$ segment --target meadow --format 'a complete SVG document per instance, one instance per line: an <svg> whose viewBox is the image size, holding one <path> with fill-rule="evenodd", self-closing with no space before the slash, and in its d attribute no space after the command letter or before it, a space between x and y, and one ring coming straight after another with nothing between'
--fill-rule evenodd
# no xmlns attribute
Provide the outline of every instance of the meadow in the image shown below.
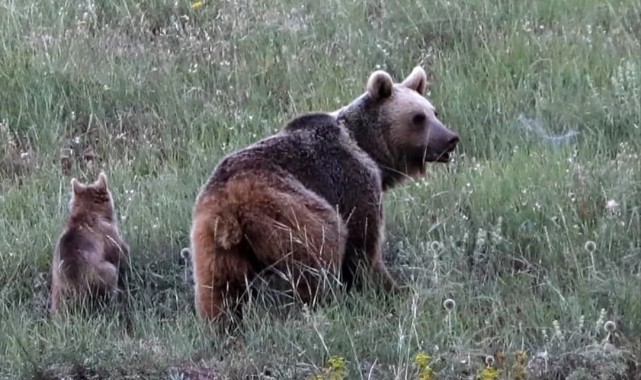
<svg viewBox="0 0 641 380"><path fill-rule="evenodd" d="M404 379L494 379L492 369L505 379L641 379L641 222L641 4L635 0L420 1L416 0L295 2L287 0L134 1L0 0L0 379ZM385 258L394 276L413 290L393 300L393 310L368 290L338 297L328 306L311 310L262 298L251 301L243 334L235 340L206 337L194 311L190 268L179 252L188 245L191 210L198 191L222 156L272 133L298 113L334 110L362 93L370 72L380 67L400 81L419 63L430 73L429 96L444 122L462 138L452 163L431 165L426 178L410 181L385 195L387 237ZM53 250L67 213L71 177L93 182L101 168L108 173L121 227L132 252L133 330L129 335L114 316L48 318L46 310Z"/></svg>

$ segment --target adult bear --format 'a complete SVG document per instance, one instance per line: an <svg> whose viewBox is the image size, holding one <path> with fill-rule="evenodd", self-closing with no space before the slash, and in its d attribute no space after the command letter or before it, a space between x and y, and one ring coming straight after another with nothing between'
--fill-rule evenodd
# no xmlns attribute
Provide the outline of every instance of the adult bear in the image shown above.
<svg viewBox="0 0 641 380"><path fill-rule="evenodd" d="M303 302L313 301L320 285L327 282L322 273L340 276L349 289L357 278L356 269L361 264L370 269L385 290L394 290L397 286L384 265L381 252L384 235L382 193L408 177L424 175L427 162L448 162L450 154L458 144L459 137L440 122L434 107L424 96L427 86L426 72L420 67L416 67L402 83L395 83L387 72L378 69L371 74L366 86L366 92L346 106L332 113L311 113L295 117L279 132L223 158L199 193L194 207L190 238L194 274L196 311L201 319L212 321L228 311L240 318L247 282L264 269L271 268L287 273Z"/></svg>

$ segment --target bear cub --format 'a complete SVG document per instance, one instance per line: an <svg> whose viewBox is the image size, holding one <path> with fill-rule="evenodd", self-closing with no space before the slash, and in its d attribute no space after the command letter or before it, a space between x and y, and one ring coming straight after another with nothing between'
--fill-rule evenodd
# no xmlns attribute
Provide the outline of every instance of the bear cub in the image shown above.
<svg viewBox="0 0 641 380"><path fill-rule="evenodd" d="M435 108L426 98L427 78L422 67L415 67L408 77L396 84L387 72L380 70L371 73L364 93L345 106L331 113L310 113L296 117L277 133L230 154L221 160L196 198L190 235L190 247L193 265L196 309L200 319L212 320L227 316L237 320L243 317L241 309L247 293L246 284L262 271L276 269L288 275L295 291L304 303L314 301L329 275L340 278L347 288L360 285L360 268L365 268L385 291L393 291L399 288L382 261L382 246L384 239L383 193L408 178L423 175L429 162L448 162L460 139L439 120Z"/></svg>
<svg viewBox="0 0 641 380"><path fill-rule="evenodd" d="M72 192L68 206L69 214L65 227L56 244L52 268L52 284L50 302L50 312L55 313L63 305L85 305L96 311L97 306L106 304L116 293L120 293L122 299L127 301L127 275L129 256L129 248L122 238L117 223L113 198L108 186L106 174L101 171L96 182L89 184L80 183L75 177L71 181Z"/></svg>

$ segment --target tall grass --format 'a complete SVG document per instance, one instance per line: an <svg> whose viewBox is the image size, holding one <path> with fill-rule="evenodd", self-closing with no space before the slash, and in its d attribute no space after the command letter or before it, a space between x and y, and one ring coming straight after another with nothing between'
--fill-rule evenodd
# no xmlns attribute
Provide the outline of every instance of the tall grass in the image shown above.
<svg viewBox="0 0 641 380"><path fill-rule="evenodd" d="M639 164L641 100L641 5L634 0L447 1L389 0L305 2L282 0L205 1L198 6L182 0L93 2L0 0L0 336L0 376L7 378L209 378L304 378L328 372L327 361L332 355L344 359L348 378L418 378L417 352L429 353L439 378L468 378L484 367L488 355L504 375L518 373L513 353L523 349L530 378L579 377L634 378L641 349L641 168ZM258 300L250 306L244 334L236 341L207 338L194 314L192 288L179 251L188 244L191 209L198 190L222 155L274 132L288 119L301 112L336 109L362 92L370 71L382 67L400 81L418 63L430 72L430 97L444 120L462 139L455 162L431 167L427 179L410 182L386 195L387 234L386 259L395 275L413 289L406 297L395 298L392 309L368 291L336 299L330 306L309 310ZM107 170L126 239L133 251L134 334L128 336L115 318L46 318L44 310L49 288L53 248L65 217L71 176L93 181L101 167ZM553 137L577 130L576 140L550 140L521 123L527 118ZM457 305L449 312L442 305L447 297ZM608 335L603 326L611 319L616 328Z"/></svg>

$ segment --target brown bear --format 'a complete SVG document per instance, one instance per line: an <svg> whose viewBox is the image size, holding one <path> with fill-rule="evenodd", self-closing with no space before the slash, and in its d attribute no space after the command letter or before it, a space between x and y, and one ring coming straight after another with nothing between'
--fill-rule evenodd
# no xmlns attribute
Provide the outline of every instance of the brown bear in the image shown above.
<svg viewBox="0 0 641 380"><path fill-rule="evenodd" d="M113 198L108 186L106 174L101 171L97 180L92 184L82 184L75 178L71 179L72 194L69 203L69 214L65 227L56 244L52 268L52 285L50 301L50 310L53 314L63 305L90 305L94 311L96 306L106 304L116 291L121 293L122 299L127 300L127 274L129 255L129 247L122 239L117 223Z"/></svg>
<svg viewBox="0 0 641 380"><path fill-rule="evenodd" d="M417 66L402 83L395 83L387 72L379 70L370 74L365 93L333 113L310 113L291 119L281 131L223 158L200 191L195 202L190 237L194 276L196 310L200 318L211 321L229 310L231 317L242 318L241 310L247 282L264 269L277 268L306 283L294 287L304 302L312 301L323 279L321 274L339 276L348 290L357 278L357 265L369 268L386 291L397 289L397 285L388 272L382 260L381 251L384 236L383 193L406 178L425 174L427 162L447 162L459 141L458 136L439 121L434 107L424 96L427 86L426 72Z"/></svg>

